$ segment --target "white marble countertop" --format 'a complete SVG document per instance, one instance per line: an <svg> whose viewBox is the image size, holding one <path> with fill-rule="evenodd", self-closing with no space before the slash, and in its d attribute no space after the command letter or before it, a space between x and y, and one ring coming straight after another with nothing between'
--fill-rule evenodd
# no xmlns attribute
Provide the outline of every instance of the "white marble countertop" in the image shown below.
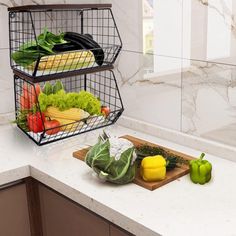
<svg viewBox="0 0 236 236"><path fill-rule="evenodd" d="M0 126L0 185L26 177L31 176L59 192L116 224L136 235L147 236L152 235L179 236L195 236L204 235L225 236L231 236L236 235L235 227L236 223L236 185L233 180L236 180L236 163L214 156L207 154L206 158L213 163L213 180L208 184L202 186L193 184L189 179L189 176L185 176L162 187L153 191L149 191L134 184L130 184L123 186L116 186L109 184L99 182L97 178L93 175L91 169L84 163L72 157L72 152L81 148L95 143L98 135L103 130L99 130L87 133L49 145L38 147L13 125ZM191 155L198 156L201 152L182 146L148 135L144 134L116 125L105 129L111 134L118 136L128 134L160 144L168 147Z"/></svg>

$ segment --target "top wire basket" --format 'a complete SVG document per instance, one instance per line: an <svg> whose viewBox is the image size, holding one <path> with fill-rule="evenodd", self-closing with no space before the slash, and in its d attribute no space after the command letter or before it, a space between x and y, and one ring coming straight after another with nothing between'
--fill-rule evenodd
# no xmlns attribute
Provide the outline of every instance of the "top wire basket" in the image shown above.
<svg viewBox="0 0 236 236"><path fill-rule="evenodd" d="M15 74L27 76L32 82L36 82L60 78L70 75L70 76L95 72L114 68L112 67L121 49L122 45L121 39L111 10L111 4L86 4L66 5L62 5L38 5L15 7L9 8L9 28L10 50L11 66Z"/></svg>

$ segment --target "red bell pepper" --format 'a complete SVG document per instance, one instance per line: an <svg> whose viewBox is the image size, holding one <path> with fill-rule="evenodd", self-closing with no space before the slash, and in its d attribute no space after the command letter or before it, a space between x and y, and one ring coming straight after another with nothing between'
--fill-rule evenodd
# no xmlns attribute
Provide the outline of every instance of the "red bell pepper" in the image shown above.
<svg viewBox="0 0 236 236"><path fill-rule="evenodd" d="M44 129L44 125L43 125L45 121L45 115L43 113L37 112L35 114L31 113L30 112L27 116L27 123L29 130L35 133L42 132Z"/></svg>

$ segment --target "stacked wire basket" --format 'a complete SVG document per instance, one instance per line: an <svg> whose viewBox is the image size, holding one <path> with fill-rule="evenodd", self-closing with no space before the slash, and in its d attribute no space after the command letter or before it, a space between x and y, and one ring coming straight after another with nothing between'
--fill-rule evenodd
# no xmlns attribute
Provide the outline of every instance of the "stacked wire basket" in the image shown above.
<svg viewBox="0 0 236 236"><path fill-rule="evenodd" d="M40 5L24 6L9 8L9 31L11 67L14 75L16 125L37 144L42 145L113 124L115 123L124 110L116 79L112 70L115 61L122 47L122 43L111 9L111 4L78 4L74 5ZM50 117L49 109L56 110L57 117ZM73 119L69 117L67 107L74 115ZM60 121L56 123L50 122L55 119ZM78 112L85 115L78 116ZM84 99L88 99L83 101L75 99Z"/></svg>

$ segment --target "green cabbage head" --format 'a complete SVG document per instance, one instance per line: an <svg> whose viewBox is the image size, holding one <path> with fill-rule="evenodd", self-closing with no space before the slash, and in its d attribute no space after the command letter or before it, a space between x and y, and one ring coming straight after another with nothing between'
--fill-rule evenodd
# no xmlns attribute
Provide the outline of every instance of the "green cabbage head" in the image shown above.
<svg viewBox="0 0 236 236"><path fill-rule="evenodd" d="M113 141L112 147L109 139L105 139L105 140L100 137L98 143L91 147L86 156L85 159L86 164L92 168L97 174L100 179L117 184L125 184L131 182L135 178L136 165L134 159L135 159L134 146L128 148L123 151L124 147L124 139L122 141L117 138L116 144L114 146L114 138ZM116 153L118 153L118 158L116 154ZM123 141L123 146L121 145Z"/></svg>

